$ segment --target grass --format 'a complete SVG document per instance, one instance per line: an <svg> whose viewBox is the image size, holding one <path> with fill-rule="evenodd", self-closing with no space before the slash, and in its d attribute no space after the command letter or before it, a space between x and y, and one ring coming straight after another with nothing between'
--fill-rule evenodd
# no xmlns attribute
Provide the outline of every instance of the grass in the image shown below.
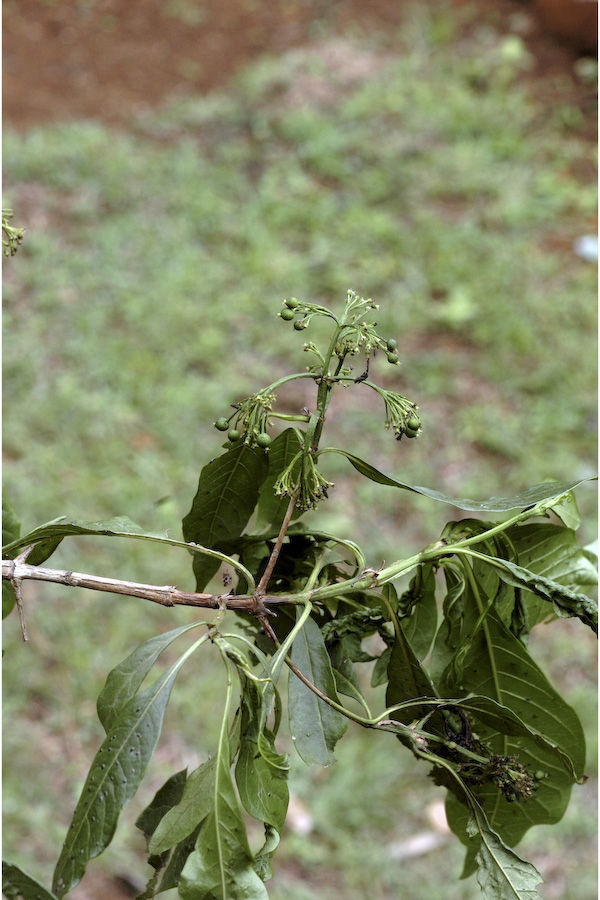
<svg viewBox="0 0 600 900"><path fill-rule="evenodd" d="M382 428L382 410L345 392L331 407L330 437L400 478L461 495L511 494L548 476L567 480L595 468L595 271L572 252L573 238L592 230L596 202L590 146L577 115L547 114L525 76L526 55L506 52L509 36L474 26L467 38L456 34L449 12L415 9L401 34L358 42L350 36L323 37L313 47L255 63L226 93L180 100L138 121L124 134L92 121L48 126L21 135L5 132L5 199L27 231L23 249L5 265L4 412L5 480L25 528L62 514L93 520L124 513L148 528L179 535L179 521L189 508L200 466L217 453L220 439L210 424L234 401L288 370L305 366L300 338L276 316L282 296L295 295L340 304L348 287L379 300L382 330L398 338L403 367L399 378L378 361L379 372L420 405L426 430L419 440L398 446ZM108 669L152 632L189 620L189 613L141 609L139 604L29 585L26 598L32 645L21 647L14 620L5 628L5 843L7 853L44 878L52 867L90 755L101 737L92 706ZM438 795L401 752L391 771L389 743L358 735L340 747L338 771L293 770L293 789L319 824L313 835L290 834L283 843L273 897L387 897L412 895L465 900L480 895L475 883L448 880L460 870L461 850L451 842L432 856L394 863L388 847L423 827L423 798ZM341 461L330 468L337 485L318 520L365 543L374 562L397 558L435 538L452 509L361 484ZM123 819L130 823L170 768L207 756L214 744L220 682L216 658L205 656L182 678L148 786ZM187 587L192 569L180 553L157 554L83 538L59 550L56 565ZM560 897L592 897L594 821L586 787L577 791L564 823L528 836L527 850L544 858L567 845L569 881ZM565 689L593 734L594 685L586 677L594 648L561 624L543 630L555 655L572 659ZM144 873L140 840L123 836L96 865ZM581 489L584 541L593 539L593 491ZM289 393L290 410L311 402L309 395ZM375 811L368 823L355 811L362 806Z"/></svg>

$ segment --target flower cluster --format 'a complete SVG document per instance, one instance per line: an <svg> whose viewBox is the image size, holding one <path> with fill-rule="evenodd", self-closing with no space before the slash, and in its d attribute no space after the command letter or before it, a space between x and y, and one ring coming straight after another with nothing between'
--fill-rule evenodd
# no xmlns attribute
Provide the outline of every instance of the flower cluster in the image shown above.
<svg viewBox="0 0 600 900"><path fill-rule="evenodd" d="M296 504L297 508L304 511L316 507L319 501L328 497L328 490L334 484L326 480L319 471L311 454L302 450L297 453L289 464L283 471L275 483L275 493L279 496L297 497Z"/></svg>

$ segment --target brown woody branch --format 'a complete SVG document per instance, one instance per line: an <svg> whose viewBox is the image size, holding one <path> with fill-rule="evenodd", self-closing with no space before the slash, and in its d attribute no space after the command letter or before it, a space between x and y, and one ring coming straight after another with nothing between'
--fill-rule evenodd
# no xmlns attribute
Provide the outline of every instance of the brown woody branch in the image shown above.
<svg viewBox="0 0 600 900"><path fill-rule="evenodd" d="M167 607L187 606L213 609L224 608L246 611L256 615L264 616L269 605L293 604L297 602L294 598L274 595L258 597L254 595L213 594L182 591L173 586L160 586L103 577L65 570L59 570L26 564L16 559L2 560L2 578L16 585L25 579L55 583L144 599Z"/></svg>

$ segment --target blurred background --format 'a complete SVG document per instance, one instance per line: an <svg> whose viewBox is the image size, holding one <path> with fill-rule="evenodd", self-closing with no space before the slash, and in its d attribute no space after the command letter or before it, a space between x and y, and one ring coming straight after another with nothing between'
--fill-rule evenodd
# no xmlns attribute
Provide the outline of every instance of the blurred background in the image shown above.
<svg viewBox="0 0 600 900"><path fill-rule="evenodd" d="M220 437L211 424L231 403L305 362L302 336L277 317L283 297L294 295L341 308L348 287L379 302L381 331L398 339L401 370L378 363L377 379L419 403L425 429L417 441L397 443L383 428L383 411L355 392L333 402L328 426L331 443L343 444L400 479L463 496L508 495L550 477L568 481L596 470L596 165L597 3L588 0L411 2L331 0L4 0L4 199L27 232L21 250L4 265L4 483L25 530L59 515L93 521L124 513L147 529L178 537L203 465L220 450ZM140 602L27 583L25 594L30 643L22 644L15 615L4 628L4 854L47 883L90 760L102 739L94 703L108 670L151 634L194 619L188 611L152 609ZM480 895L474 879L460 882L462 848L443 828L443 790L430 784L423 769L386 738L358 732L340 743L337 766L321 771L293 761L291 811L269 890L274 899L472 900ZM545 875L542 897L581 900L596 897L596 801L595 640L577 623L562 621L538 628L531 641L534 657L583 718L589 748L588 782L577 788L563 822L531 831L519 847ZM161 741L146 781L123 815L117 838L71 895L79 900L134 896L150 873L133 821L169 773L204 760L214 748L222 699L220 662L208 652L189 665L174 692ZM404 556L435 539L447 518L462 518L460 511L362 482L342 459L328 471L337 486L313 519L364 544L374 565ZM54 566L191 589L191 564L179 551L160 553L99 538L66 542L52 560ZM578 492L584 544L596 539L595 490L586 485ZM293 410L312 399L297 389L283 398Z"/></svg>

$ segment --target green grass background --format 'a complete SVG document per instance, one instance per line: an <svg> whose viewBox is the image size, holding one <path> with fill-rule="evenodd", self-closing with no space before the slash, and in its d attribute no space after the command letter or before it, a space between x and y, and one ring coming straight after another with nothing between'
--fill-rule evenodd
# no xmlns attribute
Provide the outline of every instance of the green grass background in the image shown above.
<svg viewBox="0 0 600 900"><path fill-rule="evenodd" d="M303 341L320 337L317 329L299 335L277 317L282 297L293 295L340 307L348 287L378 300L381 330L398 339L402 369L376 364L378 379L419 403L425 428L420 440L396 444L367 392L345 392L331 405L329 443L346 446L397 477L463 496L510 494L549 477L568 480L595 471L596 269L573 253L573 239L595 229L595 162L582 114L558 74L552 108L537 99L529 55L517 36L484 24L467 8L460 14L416 6L394 35L323 34L309 47L255 62L224 92L176 101L118 131L95 121L58 124L4 136L5 202L28 231L22 248L4 267L4 480L25 529L61 514L90 521L125 513L144 527L178 537L202 465L220 450L212 423L234 401L286 372L304 368ZM29 584L25 593L31 644L22 645L14 616L5 626L4 695L4 853L47 881L91 755L102 738L93 703L108 670L145 637L193 618L189 612L149 609L140 602ZM393 742L357 732L340 744L337 766L323 772L294 765L291 789L315 820L312 834L286 833L276 860L274 900L347 897L465 900L480 896L474 880L458 882L462 852L454 839L423 858L396 859L390 849L428 825L425 805L443 795ZM542 629L533 642L535 654L584 719L590 749L587 786L575 788L571 806L560 826L535 828L520 846L548 878L542 896L579 900L595 897L595 647L583 628L563 622ZM214 748L222 690L218 657L209 652L187 667L174 693L158 754L112 848L92 866L145 878L142 842L127 827L169 772L205 758ZM372 565L407 555L435 538L454 509L365 483L340 459L329 470L336 487L312 520L364 543ZM65 542L52 564L99 574L191 587L191 565L178 551L154 552L100 538ZM580 489L584 543L595 539L594 490ZM311 403L311 394L298 389L281 394L290 411Z"/></svg>

